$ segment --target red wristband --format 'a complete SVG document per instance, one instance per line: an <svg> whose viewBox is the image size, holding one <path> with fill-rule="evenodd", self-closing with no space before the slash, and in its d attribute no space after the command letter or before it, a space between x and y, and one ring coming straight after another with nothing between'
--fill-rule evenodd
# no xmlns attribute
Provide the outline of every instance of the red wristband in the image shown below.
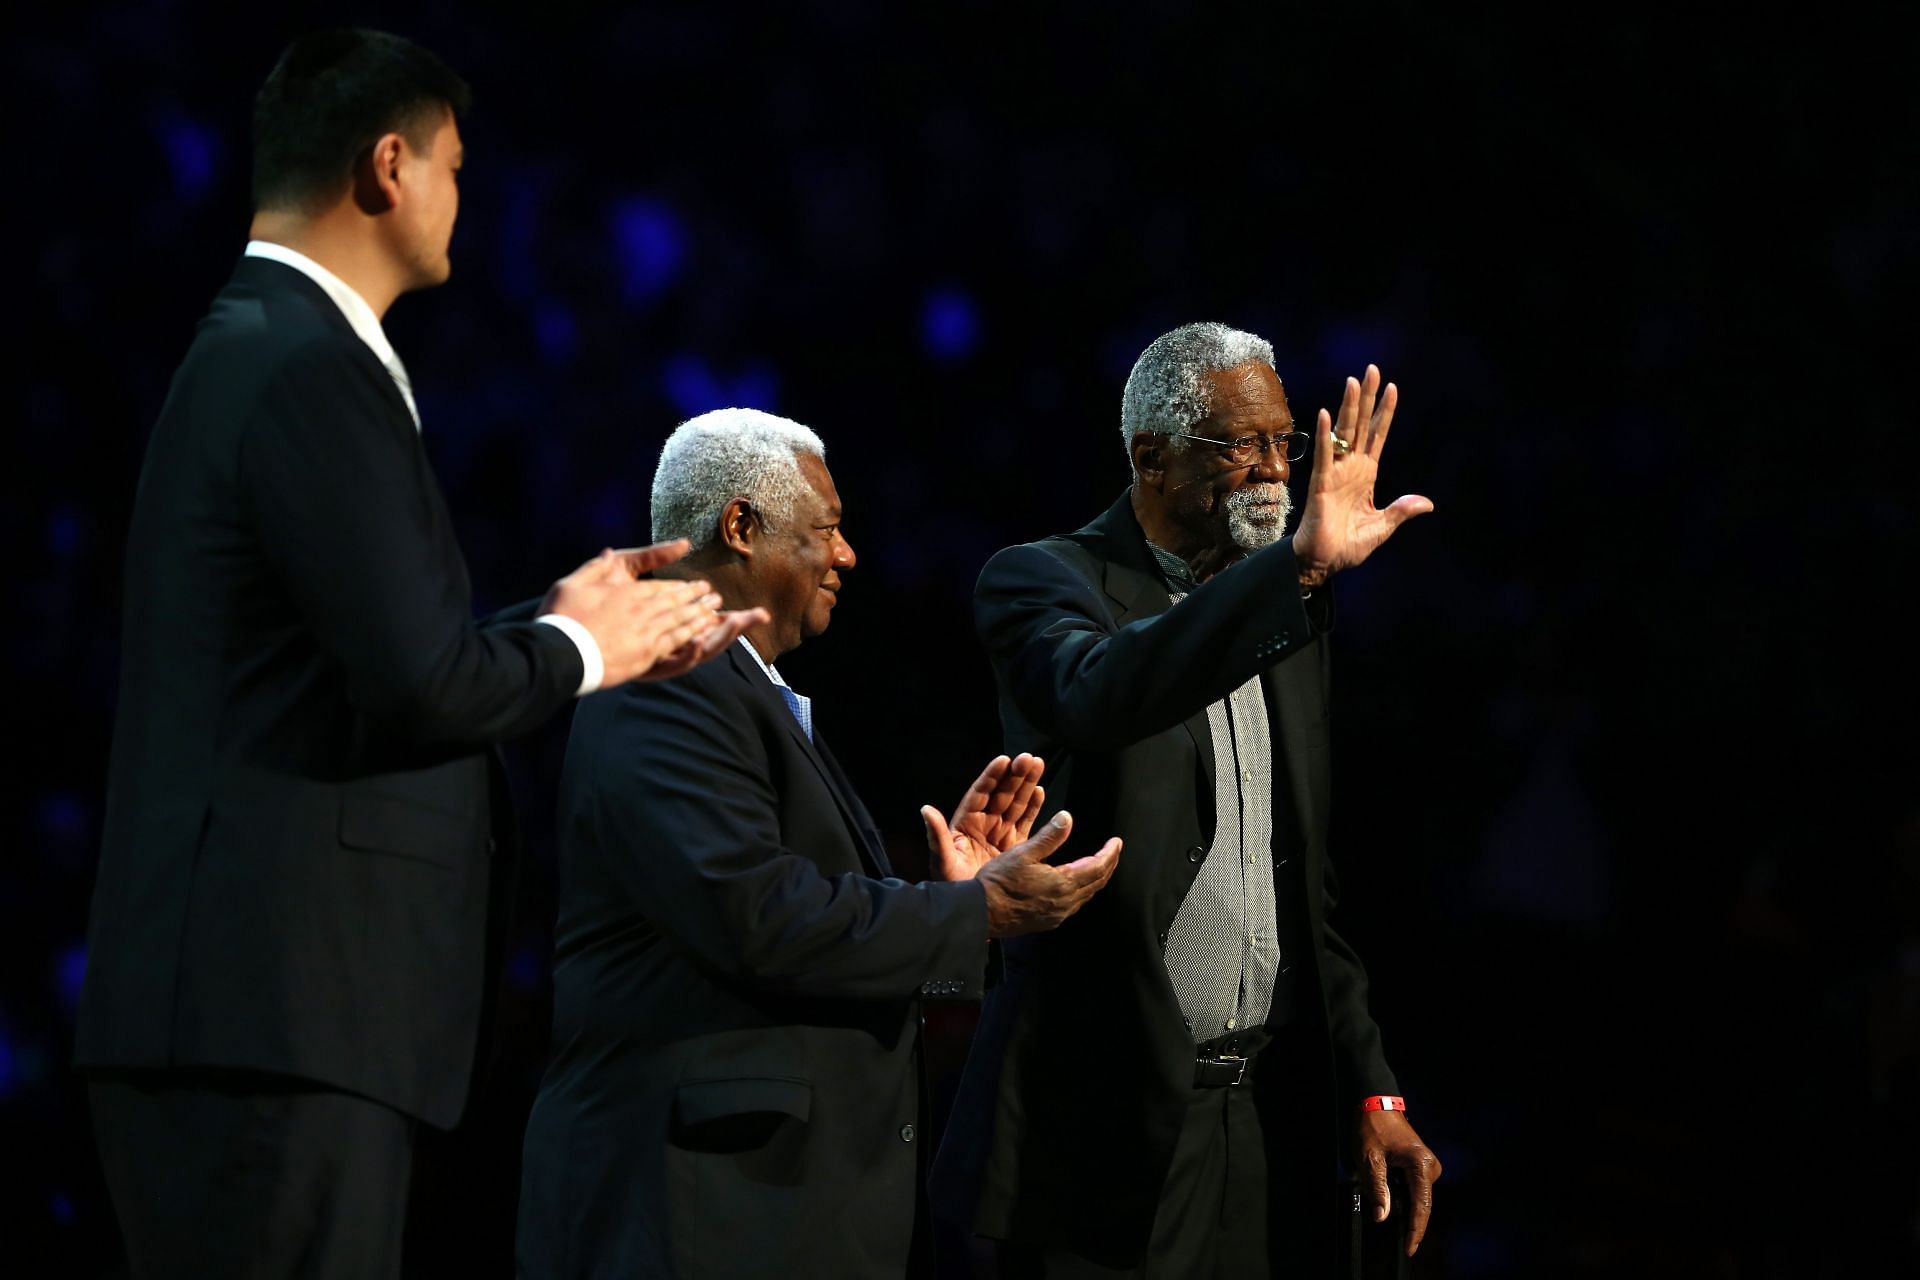
<svg viewBox="0 0 1920 1280"><path fill-rule="evenodd" d="M1374 1095L1363 1100L1361 1108L1365 1111L1395 1111L1404 1112L1406 1108L1404 1097L1385 1095Z"/></svg>

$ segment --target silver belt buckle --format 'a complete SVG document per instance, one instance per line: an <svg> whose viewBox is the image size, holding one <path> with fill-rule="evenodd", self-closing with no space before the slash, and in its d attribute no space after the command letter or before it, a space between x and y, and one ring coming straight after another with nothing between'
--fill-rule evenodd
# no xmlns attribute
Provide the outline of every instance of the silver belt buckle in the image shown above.
<svg viewBox="0 0 1920 1280"><path fill-rule="evenodd" d="M1220 1055L1211 1060L1220 1065L1231 1065L1236 1069L1233 1079L1228 1083L1232 1086L1237 1086L1244 1081L1246 1067L1249 1060L1247 1057L1238 1055Z"/></svg>

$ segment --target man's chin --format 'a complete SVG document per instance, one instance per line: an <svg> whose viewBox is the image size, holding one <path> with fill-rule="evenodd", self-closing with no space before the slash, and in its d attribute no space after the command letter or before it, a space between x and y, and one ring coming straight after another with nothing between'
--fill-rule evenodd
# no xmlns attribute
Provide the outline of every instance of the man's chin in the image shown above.
<svg viewBox="0 0 1920 1280"><path fill-rule="evenodd" d="M451 275L451 259L444 257L435 263L422 264L415 269L412 280L405 292L411 292L436 287L447 283Z"/></svg>
<svg viewBox="0 0 1920 1280"><path fill-rule="evenodd" d="M1277 514L1271 519L1236 514L1229 518L1228 531L1235 545L1248 552L1258 551L1279 542L1284 537L1285 527L1284 516Z"/></svg>

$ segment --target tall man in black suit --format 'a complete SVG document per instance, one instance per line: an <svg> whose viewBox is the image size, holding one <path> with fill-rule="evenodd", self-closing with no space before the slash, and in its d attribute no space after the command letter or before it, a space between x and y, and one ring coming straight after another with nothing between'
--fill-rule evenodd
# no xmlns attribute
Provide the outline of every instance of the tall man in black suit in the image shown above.
<svg viewBox="0 0 1920 1280"><path fill-rule="evenodd" d="M300 39L280 59L256 99L253 241L195 336L151 435L133 515L126 569L123 667L75 1060L87 1071L96 1135L134 1276L371 1276L396 1275L415 1122L451 1127L467 1102L490 989L490 942L514 841L493 744L533 728L584 691L683 671L719 652L758 615L720 617L705 583L636 579L685 548L597 556L536 601L476 624L465 566L420 440L412 387L379 322L397 295L447 279L467 87L430 53L388 34L344 30Z"/></svg>
<svg viewBox="0 0 1920 1280"><path fill-rule="evenodd" d="M1059 932L1007 944L1004 982L988 997L934 1172L933 1201L968 1229L997 1242L1002 1275L1203 1278L1333 1275L1342 1245L1334 1174L1343 1140L1364 1166L1368 1202L1386 1216L1389 1165L1403 1170L1413 1193L1411 1246L1424 1231L1438 1165L1408 1124L1368 1008L1362 964L1329 923L1337 892L1327 855L1329 578L1363 561L1403 521L1433 506L1416 495L1376 510L1372 490L1398 393L1373 370L1347 386L1336 429L1319 413L1313 474L1297 533L1286 538L1289 466L1306 452L1265 341L1221 325L1196 324L1162 335L1138 358L1123 395L1122 427L1136 481L1108 511L1078 532L1000 551L976 585L976 624L995 668L1008 749L1043 752L1052 760L1053 802L1071 804L1085 826L1119 832L1130 851L1110 890Z"/></svg>
<svg viewBox="0 0 1920 1280"><path fill-rule="evenodd" d="M941 882L910 884L894 878L879 833L821 735L810 700L787 687L774 663L827 627L845 572L856 563L818 436L800 425L751 410L721 410L683 423L664 446L652 488L655 537L688 536L697 550L673 571L706 575L732 608L763 607L769 615L718 661L683 679L588 698L577 711L563 771L553 1054L526 1135L518 1253L521 1277L899 1278L911 1256L923 1129L917 998L978 998L991 939L1054 927L1111 877L1120 842L1065 867L1044 864L1072 825L1064 813L1029 841L1042 800L1036 758L995 759L949 818L922 809Z"/></svg>

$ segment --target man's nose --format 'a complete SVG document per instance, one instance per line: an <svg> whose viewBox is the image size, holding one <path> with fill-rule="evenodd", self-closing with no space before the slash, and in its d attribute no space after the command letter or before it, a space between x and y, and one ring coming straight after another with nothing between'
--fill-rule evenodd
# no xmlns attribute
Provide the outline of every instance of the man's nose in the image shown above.
<svg viewBox="0 0 1920 1280"><path fill-rule="evenodd" d="M1290 465L1285 457L1286 445L1284 441L1276 441L1258 455L1247 471L1250 481L1262 483L1284 483L1290 476Z"/></svg>
<svg viewBox="0 0 1920 1280"><path fill-rule="evenodd" d="M833 564L838 569L851 569L857 562L857 556L849 541L842 536L837 539Z"/></svg>

